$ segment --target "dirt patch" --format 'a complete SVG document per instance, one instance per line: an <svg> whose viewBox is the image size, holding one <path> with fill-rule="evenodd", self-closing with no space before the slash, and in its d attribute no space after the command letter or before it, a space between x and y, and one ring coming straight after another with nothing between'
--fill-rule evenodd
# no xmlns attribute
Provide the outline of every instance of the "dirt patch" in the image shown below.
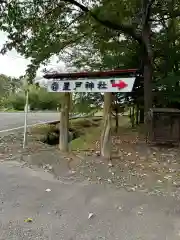
<svg viewBox="0 0 180 240"><path fill-rule="evenodd" d="M106 182L110 184L116 185L116 187L122 187L130 191L141 191L149 193L147 194L166 195L175 196L179 198L180 194L180 149L175 147L161 146L154 146L146 144L143 132L138 129L130 129L128 125L124 125L123 127L119 128L119 132L112 137L112 165L109 166L107 162L105 162L99 157L95 157L94 152L99 151L100 144L98 140L92 147L92 150L81 151L82 159L80 164L77 168L79 172L90 180L101 182Z"/></svg>

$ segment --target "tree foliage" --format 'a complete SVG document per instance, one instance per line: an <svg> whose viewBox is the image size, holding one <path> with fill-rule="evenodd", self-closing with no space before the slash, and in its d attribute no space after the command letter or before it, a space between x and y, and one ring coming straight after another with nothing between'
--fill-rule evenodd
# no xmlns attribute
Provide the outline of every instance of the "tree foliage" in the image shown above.
<svg viewBox="0 0 180 240"><path fill-rule="evenodd" d="M71 65L79 68L91 70L100 69L113 69L121 67L139 67L143 69L144 73L144 84L145 108L147 109L151 106L152 98L151 93L153 89L153 95L158 101L164 97L159 98L157 94L165 95L167 90L171 98L175 90L172 91L171 85L167 79L171 79L175 85L177 96L178 84L179 68L180 51L179 46L179 30L180 0L129 0L131 1L124 0L120 1L116 0L98 0L94 1L86 0L82 2L78 0L60 0L56 1L44 0L32 0L28 1L18 0L11 0L13 1L3 3L1 9L0 29L8 33L8 41L2 49L2 54L13 48L26 57L31 58L32 62L28 69L29 75L33 76L41 63L46 63L53 54L66 58L66 63L71 61ZM154 71L154 85L151 84L153 71Z"/></svg>
<svg viewBox="0 0 180 240"><path fill-rule="evenodd" d="M31 71L37 69L40 63L47 61L53 54L58 54L63 50L73 46L87 38L90 38L98 42L99 40L106 39L117 38L124 34L142 44L142 37L143 21L146 16L143 10L151 11L155 16L156 20L163 11L158 7L161 2L152 0L134 1L129 1L125 0L121 1L114 0L110 1L109 0L85 1L81 5L80 1L71 0L63 1L55 1L44 0L34 1L36 0L26 1L14 0L4 4L1 16L1 30L8 32L8 41L2 50L3 54L8 49L16 48L18 52L32 59ZM155 20L152 25L157 25ZM164 13L168 10L165 8Z"/></svg>
<svg viewBox="0 0 180 240"><path fill-rule="evenodd" d="M103 102L103 95L100 93L75 93L75 95L73 97L73 112L85 113L90 114L90 113L94 113L102 108Z"/></svg>
<svg viewBox="0 0 180 240"><path fill-rule="evenodd" d="M0 77L0 98L3 97L4 97L14 92L15 92L16 89L20 86L20 82L19 79L9 77L5 75L1 74Z"/></svg>
<svg viewBox="0 0 180 240"><path fill-rule="evenodd" d="M45 90L47 89L40 88L36 88L38 87L32 85L29 89L29 101L30 109L33 110L56 110L59 106L61 102L61 96L57 93L49 93ZM23 89L20 89L20 91L16 93L10 95L2 100L1 105L1 107L8 108L6 109L24 110L25 102L25 93Z"/></svg>

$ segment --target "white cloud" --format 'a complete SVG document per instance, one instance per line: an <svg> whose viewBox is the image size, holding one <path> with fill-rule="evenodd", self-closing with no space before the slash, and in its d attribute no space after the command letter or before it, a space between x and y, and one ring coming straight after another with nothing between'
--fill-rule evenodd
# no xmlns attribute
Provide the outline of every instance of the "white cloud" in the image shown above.
<svg viewBox="0 0 180 240"><path fill-rule="evenodd" d="M13 50L4 55L0 55L0 74L3 74L14 77L18 77L25 74L25 73L27 66L30 62L28 59L26 59L15 51L16 50ZM57 69L61 69L65 71L65 64L62 62L57 63L58 58L54 56L51 60L50 63L47 67L47 69L51 68ZM7 39L7 35L3 32L0 31L0 50ZM41 66L37 73L38 76L42 76L42 69L45 67Z"/></svg>

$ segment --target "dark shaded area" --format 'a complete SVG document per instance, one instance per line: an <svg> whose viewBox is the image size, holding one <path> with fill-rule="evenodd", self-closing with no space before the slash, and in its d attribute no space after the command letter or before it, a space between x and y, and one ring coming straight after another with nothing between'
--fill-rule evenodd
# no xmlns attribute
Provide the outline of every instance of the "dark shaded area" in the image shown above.
<svg viewBox="0 0 180 240"><path fill-rule="evenodd" d="M148 140L154 143L159 144L168 144L173 145L171 144L179 145L180 139L180 111L179 109L165 108L154 108L149 111L148 122L149 120L148 139Z"/></svg>
<svg viewBox="0 0 180 240"><path fill-rule="evenodd" d="M100 116L99 118L85 119L81 119L71 127L69 129L69 142L70 142L75 139L78 138L83 135L85 131L82 130L88 128L89 128L93 126L96 127L98 127L98 122L101 121L102 118ZM58 145L59 143L60 131L58 126L59 122L60 121L55 121L55 122L48 124L55 127L50 128L49 132L41 139L39 140L46 144L51 145Z"/></svg>
<svg viewBox="0 0 180 240"><path fill-rule="evenodd" d="M59 129L55 129L52 131L48 132L48 133L42 140L42 142L47 144L50 145L58 145L59 143L59 139L60 133ZM69 129L69 142L79 137L80 136L78 132L77 132L73 129Z"/></svg>

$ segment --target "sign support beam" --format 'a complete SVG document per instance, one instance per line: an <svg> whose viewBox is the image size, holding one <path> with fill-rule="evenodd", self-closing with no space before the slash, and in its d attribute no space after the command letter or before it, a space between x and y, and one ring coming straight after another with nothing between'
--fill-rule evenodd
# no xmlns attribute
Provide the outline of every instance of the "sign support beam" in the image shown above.
<svg viewBox="0 0 180 240"><path fill-rule="evenodd" d="M68 152L69 150L69 119L70 101L70 93L61 93L63 94L61 107L60 120L60 127L59 145L59 149L63 152Z"/></svg>

